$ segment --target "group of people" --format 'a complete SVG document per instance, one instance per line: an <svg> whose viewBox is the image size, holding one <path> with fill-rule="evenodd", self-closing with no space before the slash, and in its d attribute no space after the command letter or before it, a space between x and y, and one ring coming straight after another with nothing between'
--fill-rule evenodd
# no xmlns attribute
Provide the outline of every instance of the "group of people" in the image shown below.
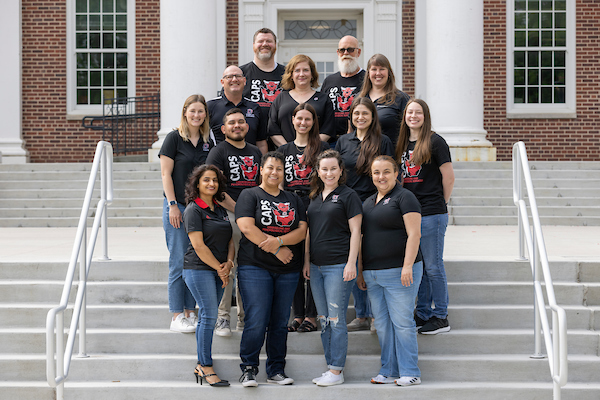
<svg viewBox="0 0 600 400"><path fill-rule="evenodd" d="M211 351L213 334L231 336L230 309L235 285L237 308L237 329L242 331L240 350L243 387L256 387L260 352L266 340L268 383L287 385L295 381L284 373L288 332L311 332L320 327L327 370L312 381L319 386L343 384L349 330L369 329L376 330L381 349L381 368L371 383L395 383L400 386L419 384L417 333L434 334L451 330L447 318L448 293L442 255L448 217L446 208L455 182L449 148L443 138L432 131L429 108L423 100L411 99L397 88L390 62L380 53L370 58L364 72L356 62L361 53L356 37L342 37L337 48L339 72L326 78L319 92L315 63L306 55L295 55L285 67L275 63L276 35L263 27L253 37L254 61L240 67L230 66L223 72L221 96L207 102L203 96L193 94L184 102L180 125L166 137L159 154L164 194L163 226L170 255L168 289L172 331L196 333L198 358L195 377L214 386L230 386L214 372ZM351 293L355 301L356 319L346 324L346 314Z"/></svg>

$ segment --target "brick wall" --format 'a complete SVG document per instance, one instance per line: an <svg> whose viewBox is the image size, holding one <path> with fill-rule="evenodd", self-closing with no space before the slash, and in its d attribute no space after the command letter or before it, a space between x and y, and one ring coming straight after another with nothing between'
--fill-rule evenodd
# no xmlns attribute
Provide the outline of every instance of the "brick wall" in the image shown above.
<svg viewBox="0 0 600 400"><path fill-rule="evenodd" d="M66 6L64 0L22 0L22 27L23 37L22 66L23 138L32 162L91 162L97 142L101 139L101 132L81 128L81 120L66 120ZM136 1L137 13L137 44L136 87L137 95L152 94L158 92L160 87L159 18L159 0Z"/></svg>
<svg viewBox="0 0 600 400"><path fill-rule="evenodd" d="M600 41L598 41L598 30L600 26L600 8L597 1L589 0L577 0L576 8L577 34L576 80L577 90L576 98L577 118L573 119L506 119L506 13L505 0L484 0L484 127L488 133L488 138L497 149L497 160L511 160L512 144L520 139L526 143L529 159L534 160L565 161L570 160L600 161L600 113L599 108L600 66Z"/></svg>
<svg viewBox="0 0 600 400"><path fill-rule="evenodd" d="M403 52L402 61L402 86L400 89L412 97L415 93L415 43L414 39L415 25L415 7L414 0L407 0L402 2L402 46Z"/></svg>
<svg viewBox="0 0 600 400"><path fill-rule="evenodd" d="M226 54L226 65L238 65L239 33L239 21L238 16L239 9L238 0L226 0L226 47L227 45ZM243 45L250 45L252 38L242 38Z"/></svg>

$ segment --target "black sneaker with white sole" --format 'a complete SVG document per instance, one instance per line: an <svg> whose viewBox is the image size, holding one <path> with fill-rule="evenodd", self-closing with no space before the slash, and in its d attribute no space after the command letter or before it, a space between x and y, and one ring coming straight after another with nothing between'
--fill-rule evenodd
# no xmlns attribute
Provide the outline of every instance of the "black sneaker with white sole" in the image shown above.
<svg viewBox="0 0 600 400"><path fill-rule="evenodd" d="M433 316L417 331L421 334L427 334L431 335L450 331L450 328L447 317L443 319Z"/></svg>
<svg viewBox="0 0 600 400"><path fill-rule="evenodd" d="M256 380L256 375L258 372L257 367L247 366L243 372L242 375L239 380L243 387L256 387L258 386L258 382Z"/></svg>
<svg viewBox="0 0 600 400"><path fill-rule="evenodd" d="M267 383L270 383L282 385L290 385L294 383L294 380L283 373L279 373L272 376L267 379Z"/></svg>
<svg viewBox="0 0 600 400"><path fill-rule="evenodd" d="M415 311L414 315L414 319L416 324L416 328L418 329L425 325L428 321L425 320L419 317Z"/></svg>

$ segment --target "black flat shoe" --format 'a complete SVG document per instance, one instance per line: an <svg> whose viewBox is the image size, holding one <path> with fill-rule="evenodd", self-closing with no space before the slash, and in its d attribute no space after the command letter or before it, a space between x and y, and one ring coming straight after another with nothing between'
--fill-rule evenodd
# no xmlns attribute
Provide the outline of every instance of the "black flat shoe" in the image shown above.
<svg viewBox="0 0 600 400"><path fill-rule="evenodd" d="M218 376L215 373L206 375L199 367L196 367L194 374L196 378L196 382L198 383L198 380L201 385L202 385L204 379L210 386L215 387L223 387L230 386L230 383L226 380L222 380L213 383L209 382L207 378L211 376Z"/></svg>
<svg viewBox="0 0 600 400"><path fill-rule="evenodd" d="M299 332L310 332L315 331L317 330L317 326L313 324L308 320L304 320L297 330Z"/></svg>
<svg viewBox="0 0 600 400"><path fill-rule="evenodd" d="M301 323L294 319L291 324L287 326L288 333L289 332L296 332L301 325Z"/></svg>

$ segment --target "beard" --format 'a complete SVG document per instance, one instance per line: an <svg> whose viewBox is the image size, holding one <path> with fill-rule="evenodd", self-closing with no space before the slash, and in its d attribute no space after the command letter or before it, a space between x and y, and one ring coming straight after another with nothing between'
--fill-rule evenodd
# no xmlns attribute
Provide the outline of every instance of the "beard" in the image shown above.
<svg viewBox="0 0 600 400"><path fill-rule="evenodd" d="M260 50L255 53L255 54L258 59L262 61L266 61L270 60L273 56L274 55L274 51L262 52Z"/></svg>
<svg viewBox="0 0 600 400"><path fill-rule="evenodd" d="M344 74L350 74L355 72L360 69L357 61L355 57L351 57L346 59L338 58L338 67L340 72Z"/></svg>

